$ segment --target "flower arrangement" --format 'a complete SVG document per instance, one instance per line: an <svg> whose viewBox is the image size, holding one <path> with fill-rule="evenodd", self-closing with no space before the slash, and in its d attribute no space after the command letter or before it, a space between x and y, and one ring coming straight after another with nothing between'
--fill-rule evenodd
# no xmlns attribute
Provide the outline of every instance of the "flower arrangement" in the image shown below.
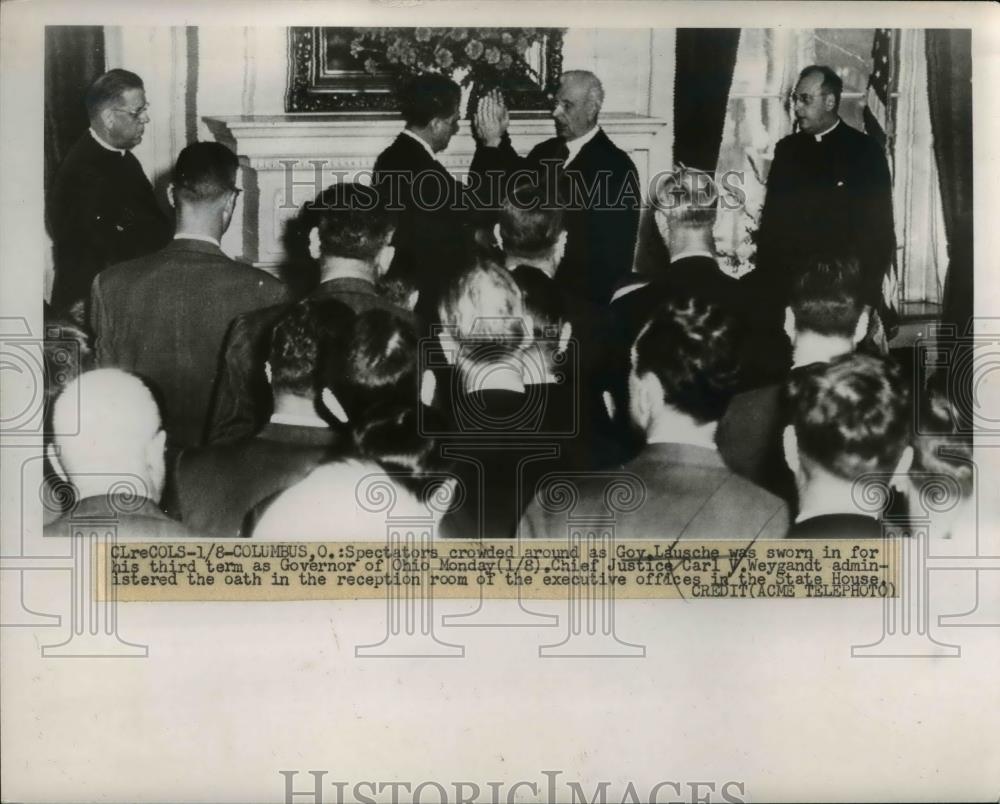
<svg viewBox="0 0 1000 804"><path fill-rule="evenodd" d="M475 83L478 89L509 86L527 79L540 86L542 78L526 59L529 50L544 39L547 30L534 28L359 28L350 46L351 55L362 63L365 71L371 74L389 72L398 80L429 72L457 78L463 88Z"/></svg>

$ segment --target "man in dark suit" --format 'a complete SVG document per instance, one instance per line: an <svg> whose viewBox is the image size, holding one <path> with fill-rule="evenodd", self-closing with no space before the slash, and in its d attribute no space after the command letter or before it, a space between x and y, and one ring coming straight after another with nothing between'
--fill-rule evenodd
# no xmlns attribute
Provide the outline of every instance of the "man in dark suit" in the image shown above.
<svg viewBox="0 0 1000 804"><path fill-rule="evenodd" d="M621 469L642 482L645 497L632 511L617 514L617 532L622 538L655 539L667 542L677 539L748 539L783 537L788 523L787 507L780 499L729 471L714 445L715 428L736 385L736 358L729 321L717 308L694 299L681 304L670 301L657 311L639 335L632 349L629 404L632 421L645 435L646 446ZM553 538L566 535L569 514L584 521L614 513L606 509L606 476L599 478L552 478L552 482L575 485L579 498L573 511L555 510L544 484L522 519L521 536L529 538Z"/></svg>
<svg viewBox="0 0 1000 804"><path fill-rule="evenodd" d="M256 435L237 442L184 451L176 462L175 477L176 500L167 504L168 510L201 535L237 536L246 513L261 500L297 482L332 453L338 436L317 413L316 400L318 358L321 348L338 352L346 344L353 315L348 307L334 300L305 301L291 307L273 329L266 369L274 399L274 409L266 426Z"/></svg>
<svg viewBox="0 0 1000 804"><path fill-rule="evenodd" d="M909 482L905 479L912 463L910 395L898 366L887 359L860 354L848 354L827 363L816 363L794 374L789 384L791 422L784 430L784 446L787 463L794 470L799 497L799 512L788 534L789 538L877 538L883 535L877 512L858 509L858 502L870 497L859 484L867 474L881 475L883 480L893 474L900 479L900 491L905 492Z"/></svg>
<svg viewBox="0 0 1000 804"><path fill-rule="evenodd" d="M783 138L776 147L767 182L767 190L759 232L757 269L747 278L756 288L764 309L779 321L793 282L794 267L814 252L833 252L850 243L860 262L864 303L874 307L880 301L882 281L893 259L895 247L890 174L884 152L875 140L843 123L838 114L843 81L829 67L814 65L803 69L791 98L799 131Z"/></svg>
<svg viewBox="0 0 1000 804"><path fill-rule="evenodd" d="M495 93L481 99L475 122L479 142L471 170L478 174L500 173L509 176L517 171L529 171L548 192L548 203L562 203L567 206L566 225L568 235L565 253L557 275L559 282L599 304L607 303L618 279L632 270L641 197L637 171L628 155L612 143L597 123L604 97L602 85L594 74L584 71L568 71L562 75L553 112L557 136L535 146L524 160L516 154L507 135L508 115L501 98ZM492 199L498 205L503 199Z"/></svg>
<svg viewBox="0 0 1000 804"><path fill-rule="evenodd" d="M70 536L82 527L87 532L95 527L113 526L119 539L182 538L194 535L180 523L168 518L158 506L163 487L165 471L164 452L165 437L156 403L150 391L139 378L117 369L100 369L84 373L67 385L55 402L53 413L55 442L49 453L52 464L63 479L72 485L73 501L62 515L43 529L46 536Z"/></svg>
<svg viewBox="0 0 1000 804"><path fill-rule="evenodd" d="M65 310L88 298L92 281L98 273L113 264L156 251L170 239L171 225L157 203L149 181L131 150L141 142L145 126L150 120L142 78L126 70L115 69L102 74L89 88L84 99L91 127L73 146L57 171L47 204L47 218L52 239L55 273L51 304L58 310Z"/></svg>
<svg viewBox="0 0 1000 804"><path fill-rule="evenodd" d="M353 182L330 186L303 209L302 216L308 235L310 256L319 262L320 284L306 296L311 300L334 299L347 305L356 315L373 308L393 311L412 322L411 311L401 309L379 292L378 282L387 272L393 260L394 248L391 244L395 218L380 202L380 196L371 188ZM222 348L222 361L214 395L208 433L208 443L236 441L256 433L269 419L271 404L271 393L264 374L264 364L271 330L284 311L283 304L237 316L232 322Z"/></svg>
<svg viewBox="0 0 1000 804"><path fill-rule="evenodd" d="M445 76L426 74L414 78L403 87L398 98L406 127L376 159L373 182L388 209L397 213L397 225L393 241L395 252L391 270L393 276L400 276L413 284L420 290L426 304L449 275L458 269L469 220L465 206L465 187L439 160L438 155L447 148L452 137L459 131L460 91L459 86Z"/></svg>
<svg viewBox="0 0 1000 804"><path fill-rule="evenodd" d="M790 302L785 312L785 330L792 347L792 375L816 363L828 363L834 358L851 353L864 337L868 327L869 310L862 304L858 262L851 258L818 257L797 275ZM747 390L734 397L720 423L716 437L718 447L728 466L738 473L786 500L794 511L797 507L794 477L785 463L781 442L783 429L789 420L784 392L789 378L787 371L782 380Z"/></svg>
<svg viewBox="0 0 1000 804"><path fill-rule="evenodd" d="M177 210L178 231L170 245L158 252L111 268L95 278L91 300L92 325L95 332L98 365L124 368L145 377L162 397L169 446L183 448L202 443L212 387L218 367L220 348L228 325L235 315L285 300L285 286L271 275L227 258L218 244L230 221L238 193L235 183L238 164L235 155L219 142L189 144L179 155L168 192Z"/></svg>

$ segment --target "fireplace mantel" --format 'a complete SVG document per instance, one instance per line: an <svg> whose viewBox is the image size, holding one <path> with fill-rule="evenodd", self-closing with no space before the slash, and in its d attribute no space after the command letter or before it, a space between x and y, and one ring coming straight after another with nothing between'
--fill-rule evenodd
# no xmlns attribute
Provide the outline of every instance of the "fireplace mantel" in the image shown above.
<svg viewBox="0 0 1000 804"><path fill-rule="evenodd" d="M240 157L242 196L230 229L223 242L224 249L238 258L262 268L272 268L283 260L281 236L286 222L301 205L337 179L368 181L377 155L392 142L402 128L402 120L395 114L343 113L208 117L203 118L216 140L229 146ZM669 167L669 135L665 134L666 120L634 114L607 114L601 116L601 126L618 146L629 153L636 165L644 188L652 171ZM514 146L522 155L539 142L554 135L551 117L526 114L512 114L509 129ZM471 163L475 148L468 121L462 121L460 130L439 160L460 177Z"/></svg>

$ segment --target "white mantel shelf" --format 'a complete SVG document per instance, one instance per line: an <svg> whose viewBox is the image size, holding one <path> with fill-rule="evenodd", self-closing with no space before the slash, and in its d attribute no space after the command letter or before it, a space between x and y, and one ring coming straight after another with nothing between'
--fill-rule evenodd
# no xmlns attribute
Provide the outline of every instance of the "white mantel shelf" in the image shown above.
<svg viewBox="0 0 1000 804"><path fill-rule="evenodd" d="M223 245L241 259L262 267L272 267L282 261L281 234L286 220L294 215L300 205L337 178L366 181L378 155L402 130L403 122L396 114L342 113L204 117L205 122L216 140L235 150L241 161L242 210L238 209ZM669 134L664 135L667 120L627 113L601 115L601 125L610 138L634 159L643 187L654 170L670 166L662 163L662 154L669 154ZM526 154L534 145L554 135L553 120L547 115L512 113L509 127L512 143L519 153ZM459 131L439 160L460 176L471 162L476 148L469 121L461 121ZM320 177L317 189L317 162L330 181Z"/></svg>

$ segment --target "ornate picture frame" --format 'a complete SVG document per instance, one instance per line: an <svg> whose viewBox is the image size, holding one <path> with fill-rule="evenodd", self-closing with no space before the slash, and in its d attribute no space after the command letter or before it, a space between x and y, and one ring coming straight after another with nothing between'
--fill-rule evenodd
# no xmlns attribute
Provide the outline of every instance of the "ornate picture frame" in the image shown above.
<svg viewBox="0 0 1000 804"><path fill-rule="evenodd" d="M394 75L389 72L369 73L349 51L356 29L346 27L289 27L288 32L289 79L285 97L285 110L289 113L346 113L383 112L389 114L397 111ZM541 78L542 86L524 84L504 89L511 111L548 111L562 71L563 29L544 29L543 41L537 51L535 68ZM393 29L413 35L416 28Z"/></svg>

